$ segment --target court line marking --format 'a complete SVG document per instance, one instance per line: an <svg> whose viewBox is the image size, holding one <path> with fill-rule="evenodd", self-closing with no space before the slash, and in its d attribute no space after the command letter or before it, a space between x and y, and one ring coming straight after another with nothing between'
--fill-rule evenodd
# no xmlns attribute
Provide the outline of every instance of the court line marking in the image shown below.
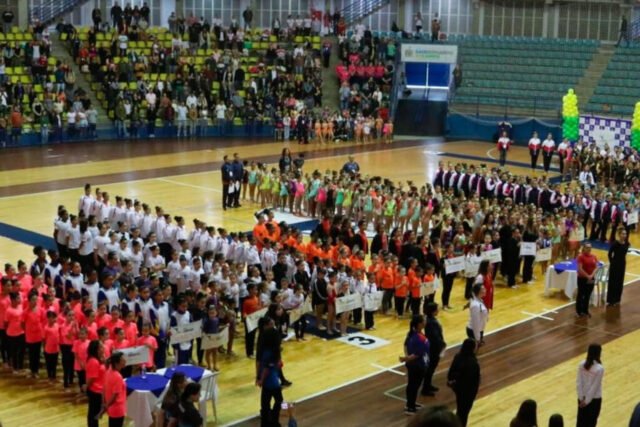
<svg viewBox="0 0 640 427"><path fill-rule="evenodd" d="M145 178L133 180L128 180L96 184L91 184L95 187L104 187L110 185L128 184L140 182L179 177L187 177L212 173L216 174L220 174L220 169L212 169L212 170L197 172L186 172L181 174L169 175L165 177L159 177ZM57 190L53 190L23 194L6 196L0 197L0 201L26 197L36 196L65 191L81 191L82 187L72 187ZM349 153L338 155L311 157L305 157L305 163L313 161L318 161L328 159L332 159L351 156L352 155L371 153L369 152L361 153ZM399 147L372 152L384 154L388 151L405 151L415 149L421 146L413 146L411 147ZM183 166L190 166L199 165L203 163L180 165ZM86 177L72 177L66 179L80 179ZM276 165L278 162L270 163ZM49 180L44 182L49 182L54 180ZM122 171L122 174L127 173ZM25 184L17 184L20 185L27 185Z"/></svg>
<svg viewBox="0 0 640 427"><path fill-rule="evenodd" d="M155 178L155 180L175 185L178 185L207 191L211 191L219 193L223 192L222 191L218 189L196 185L185 183L169 179L163 178Z"/></svg>
<svg viewBox="0 0 640 427"><path fill-rule="evenodd" d="M401 376L405 376L406 374L402 372L392 368L388 368L378 364L372 363L370 365L381 370L382 371L390 372Z"/></svg>
<svg viewBox="0 0 640 427"><path fill-rule="evenodd" d="M551 321L554 321L554 319L550 317L545 316L541 314L536 314L525 311L521 311L522 314L528 315L532 317L533 318L539 318Z"/></svg>
<svg viewBox="0 0 640 427"><path fill-rule="evenodd" d="M382 372L376 371L348 381L311 394L296 400L297 403L303 402L332 392L339 389L343 388L379 375L387 370ZM523 319L501 327L491 331L484 335L486 337L495 334L499 332L532 320L532 318L528 317ZM221 427L228 427L235 426L253 419L260 416L258 412L254 414L225 424ZM560 310L570 306L575 305L575 301L570 301L555 308L555 310ZM463 342L459 342L446 349L452 349L460 346ZM624 283L625 286L635 283L637 280L632 280ZM391 369L396 369L402 366L404 364L400 363L399 364L392 366ZM546 310L541 313L544 314L552 310ZM400 388L407 386L403 384L397 387ZM564 325L559 325L553 328L560 327ZM439 373L444 372L441 370L436 372Z"/></svg>

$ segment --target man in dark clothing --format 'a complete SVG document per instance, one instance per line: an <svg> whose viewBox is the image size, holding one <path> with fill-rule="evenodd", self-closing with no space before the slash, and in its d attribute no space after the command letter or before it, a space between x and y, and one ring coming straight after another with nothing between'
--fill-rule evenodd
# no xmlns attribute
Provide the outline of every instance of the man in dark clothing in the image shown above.
<svg viewBox="0 0 640 427"><path fill-rule="evenodd" d="M517 227L512 230L511 236L507 239L506 243L503 247L502 264L504 267L505 276L507 277L507 285L511 288L517 288L516 281L516 275L519 270L520 261L519 256L519 244L521 240L520 230Z"/></svg>
<svg viewBox="0 0 640 427"><path fill-rule="evenodd" d="M116 2L110 11L110 15L113 23L114 28L119 28L122 17L123 11L122 9L117 2Z"/></svg>
<svg viewBox="0 0 640 427"><path fill-rule="evenodd" d="M95 31L99 31L100 26L102 19L101 12L100 8L97 7L93 9L92 14L92 20L94 24Z"/></svg>
<svg viewBox="0 0 640 427"><path fill-rule="evenodd" d="M235 187L230 199L229 207L237 208L242 206L239 203L239 199L241 188L241 183L243 176L244 172L244 168L239 156L238 153L234 153L234 160L232 164L233 178L232 180Z"/></svg>
<svg viewBox="0 0 640 427"><path fill-rule="evenodd" d="M440 355L446 347L446 343L444 339L442 326L437 319L438 311L438 303L431 302L426 305L425 315L426 313L425 335L429 342L429 362L425 374L422 391L422 396L434 396L439 389L432 384L432 379L440 360Z"/></svg>
<svg viewBox="0 0 640 427"><path fill-rule="evenodd" d="M230 185L233 185L234 174L233 171L233 167L226 154L223 158L224 162L221 168L221 172L223 185L223 194L222 198L223 204L223 210L226 210L227 206L231 207L232 205L233 193L229 194Z"/></svg>
<svg viewBox="0 0 640 427"><path fill-rule="evenodd" d="M621 21L619 33L619 38L615 46L618 47L623 39L624 39L626 43L626 47L629 47L629 43L628 26L627 20L625 16L622 16Z"/></svg>
<svg viewBox="0 0 640 427"><path fill-rule="evenodd" d="M298 138L298 143L301 144L301 143L308 144L309 142L309 138L308 134L309 128L309 120L306 115L306 111L303 111L300 115L297 120L296 127Z"/></svg>
<svg viewBox="0 0 640 427"><path fill-rule="evenodd" d="M294 285L301 285L306 293L308 294L310 290L311 278L309 274L305 269L305 265L304 261L300 260L296 263L296 271L293 278Z"/></svg>
<svg viewBox="0 0 640 427"><path fill-rule="evenodd" d="M5 10L2 15L3 21L3 29L4 33L10 33L11 31L12 22L14 18L14 13L10 10Z"/></svg>
<svg viewBox="0 0 640 427"><path fill-rule="evenodd" d="M250 7L248 6L247 6L242 15L243 16L244 24L244 31L245 31L249 28L251 28L251 25L253 17L253 13Z"/></svg>

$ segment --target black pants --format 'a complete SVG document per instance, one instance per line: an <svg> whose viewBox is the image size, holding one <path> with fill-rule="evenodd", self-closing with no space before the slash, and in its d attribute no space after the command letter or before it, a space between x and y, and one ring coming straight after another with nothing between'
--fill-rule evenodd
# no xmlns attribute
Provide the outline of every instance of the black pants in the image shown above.
<svg viewBox="0 0 640 427"><path fill-rule="evenodd" d="M455 277L455 274L445 274L443 277L443 281L442 302L443 308L449 306L450 297Z"/></svg>
<svg viewBox="0 0 640 427"><path fill-rule="evenodd" d="M559 153L559 167L561 176L563 177L564 171L564 166L565 158L561 155Z"/></svg>
<svg viewBox="0 0 640 427"><path fill-rule="evenodd" d="M26 335L22 334L17 336L7 336L7 340L9 355L11 366L15 372L23 369L24 360L25 344L25 336Z"/></svg>
<svg viewBox="0 0 640 427"><path fill-rule="evenodd" d="M535 258L535 256L525 256L524 255L523 260L522 279L524 283L527 283L531 281L533 276L533 265Z"/></svg>
<svg viewBox="0 0 640 427"><path fill-rule="evenodd" d="M475 277L467 277L466 279L464 297L467 301L468 300L472 298L472 288L475 281Z"/></svg>
<svg viewBox="0 0 640 427"><path fill-rule="evenodd" d="M383 289L382 309L383 313L386 313L391 307L391 302L393 298L394 294L394 290L392 289Z"/></svg>
<svg viewBox="0 0 640 427"><path fill-rule="evenodd" d="M607 238L607 232L610 222L611 221L602 221L600 225L599 232L600 236L599 237L600 240L604 242Z"/></svg>
<svg viewBox="0 0 640 427"><path fill-rule="evenodd" d="M228 182L223 182L222 199L222 201L223 209L227 207L227 206L231 207L231 197L229 194L229 189L230 183Z"/></svg>
<svg viewBox="0 0 640 427"><path fill-rule="evenodd" d="M374 325L374 312L372 311L365 311L364 314L365 329L370 329L375 326Z"/></svg>
<svg viewBox="0 0 640 427"><path fill-rule="evenodd" d="M399 316L403 316L404 312L405 297L401 297L395 296L394 299L395 306L397 315Z"/></svg>
<svg viewBox="0 0 640 427"><path fill-rule="evenodd" d="M56 378L56 373L58 361L58 353L46 353L45 351L44 355L47 374L48 379L53 380Z"/></svg>
<svg viewBox="0 0 640 427"><path fill-rule="evenodd" d="M238 207L239 205L239 199L241 192L241 185L242 185L240 181L235 181L234 184L235 188L233 193L230 196L230 202L234 207Z"/></svg>
<svg viewBox="0 0 640 427"><path fill-rule="evenodd" d="M607 304L616 304L620 303L623 291L623 285L626 265L614 265L610 267L609 279L607 289Z"/></svg>
<svg viewBox="0 0 640 427"><path fill-rule="evenodd" d="M254 352L255 343L255 339L257 328L250 332L247 332L247 325L245 320L245 346L246 356L248 357L253 356Z"/></svg>
<svg viewBox="0 0 640 427"><path fill-rule="evenodd" d="M9 362L9 358L7 341L7 337L5 329L0 329L0 351L2 358L2 362L6 364L10 363Z"/></svg>
<svg viewBox="0 0 640 427"><path fill-rule="evenodd" d="M354 324L360 324L362 320L362 308L357 308L352 311L353 321Z"/></svg>
<svg viewBox="0 0 640 427"><path fill-rule="evenodd" d="M86 385L86 371L84 370L77 370L75 371L78 378L78 384L80 389L82 389L83 386Z"/></svg>
<svg viewBox="0 0 640 427"><path fill-rule="evenodd" d="M594 399L584 408L578 407L576 427L596 427L598 418L601 410L602 398Z"/></svg>
<svg viewBox="0 0 640 427"><path fill-rule="evenodd" d="M119 417L117 418L109 417L109 420L108 427L123 427L124 423L125 417Z"/></svg>
<svg viewBox="0 0 640 427"><path fill-rule="evenodd" d="M578 277L577 283L578 287L576 301L576 312L578 315L587 314L589 313L589 308L590 300L594 287L594 282L586 278Z"/></svg>
<svg viewBox="0 0 640 427"><path fill-rule="evenodd" d="M406 398L406 407L409 409L416 409L416 402L418 391L423 380L425 375L425 370L423 366L412 363L407 364L407 375Z"/></svg>
<svg viewBox="0 0 640 427"><path fill-rule="evenodd" d="M501 167L505 166L506 162L507 150L501 149L499 150L500 156L500 158L499 163Z"/></svg>
<svg viewBox="0 0 640 427"><path fill-rule="evenodd" d="M197 360L199 365L202 365L202 363L204 356L204 350L202 350L202 339L197 337L196 342L196 354Z"/></svg>
<svg viewBox="0 0 640 427"><path fill-rule="evenodd" d="M463 427L467 426L469 414L472 408L476 395L463 390L459 391L456 390L456 407L457 405L456 413Z"/></svg>
<svg viewBox="0 0 640 427"><path fill-rule="evenodd" d="M473 330L472 329L467 327L466 330L466 331L468 338L475 340L476 338ZM480 341L483 341L484 332L482 330L480 333Z"/></svg>
<svg viewBox="0 0 640 427"><path fill-rule="evenodd" d="M166 338L162 339L156 337L158 347L154 355L154 360L155 364L158 369L166 367L167 349L167 343Z"/></svg>
<svg viewBox="0 0 640 427"><path fill-rule="evenodd" d="M536 169L539 155L539 151L535 151L535 155L533 151L530 151L531 167L531 169Z"/></svg>
<svg viewBox="0 0 640 427"><path fill-rule="evenodd" d="M439 32L437 31L433 32L432 31L431 42L435 42L439 40L438 39Z"/></svg>
<svg viewBox="0 0 640 427"><path fill-rule="evenodd" d="M63 382L64 388L69 388L73 383L74 375L74 371L73 367L74 363L74 355L72 351L72 345L60 345L60 349L62 354Z"/></svg>
<svg viewBox="0 0 640 427"><path fill-rule="evenodd" d="M270 389L263 387L261 391L261 407L260 412L261 420L260 427L274 427L279 426L279 419L281 407L283 400L282 390L280 387L275 389ZM275 400L273 406L271 406L271 399Z"/></svg>
<svg viewBox="0 0 640 427"><path fill-rule="evenodd" d="M33 375L37 375L39 371L40 365L41 342L31 343L27 344L28 353L29 355L29 369Z"/></svg>
<svg viewBox="0 0 640 427"><path fill-rule="evenodd" d="M551 153L543 152L543 159L544 171L547 172L549 171L552 157L553 155L553 153Z"/></svg>
<svg viewBox="0 0 640 427"><path fill-rule="evenodd" d="M99 421L95 418L100 412L102 405L102 394L93 392L89 390L87 392L88 401L87 424L88 427L99 427Z"/></svg>
<svg viewBox="0 0 640 427"><path fill-rule="evenodd" d="M421 298L419 297L410 297L410 303L412 315L415 316L420 314L421 302Z"/></svg>
<svg viewBox="0 0 640 427"><path fill-rule="evenodd" d="M425 371L422 392L423 394L429 391L430 387L433 387L433 376L436 370L440 360L440 352L436 352L430 351L429 354L429 363Z"/></svg>
<svg viewBox="0 0 640 427"><path fill-rule="evenodd" d="M303 314L293 325L295 333L296 338L300 339L304 337L304 334L306 330L307 324L307 320L305 315Z"/></svg>

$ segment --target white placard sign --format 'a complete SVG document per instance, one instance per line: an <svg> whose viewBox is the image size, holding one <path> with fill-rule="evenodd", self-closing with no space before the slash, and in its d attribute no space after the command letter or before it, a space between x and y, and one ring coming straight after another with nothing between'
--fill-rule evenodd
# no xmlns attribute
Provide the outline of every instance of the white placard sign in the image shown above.
<svg viewBox="0 0 640 427"><path fill-rule="evenodd" d="M189 342L197 338L201 337L202 333L202 322L200 319L199 321L188 323L190 324L176 326L170 329L171 335L170 340L172 345L181 344L179 343Z"/></svg>
<svg viewBox="0 0 640 427"><path fill-rule="evenodd" d="M537 251L535 261L538 262L550 261L551 259L552 253L552 249L553 248L550 247L546 248L542 248Z"/></svg>
<svg viewBox="0 0 640 427"><path fill-rule="evenodd" d="M425 282L421 283L420 290L420 296L423 297L431 295L435 293L435 281L430 281L432 282Z"/></svg>
<svg viewBox="0 0 640 427"><path fill-rule="evenodd" d="M639 218L638 211L633 211L628 213L627 221L627 225L633 225L638 223L639 222Z"/></svg>
<svg viewBox="0 0 640 427"><path fill-rule="evenodd" d="M299 320L302 316L302 315L313 311L309 296L300 307L293 309L289 311L289 323L292 324Z"/></svg>
<svg viewBox="0 0 640 427"><path fill-rule="evenodd" d="M465 256L457 256L459 257L449 258L445 259L445 268L446 274L450 274L465 270Z"/></svg>
<svg viewBox="0 0 640 427"><path fill-rule="evenodd" d="M257 328L258 327L258 323L260 318L266 315L268 308L266 307L264 308L259 310L253 313L246 316L245 320L247 332L251 332Z"/></svg>
<svg viewBox="0 0 640 427"><path fill-rule="evenodd" d="M476 275L478 272L480 264L482 261L482 259L474 256L475 257L472 257L466 258L465 263L465 273L472 275Z"/></svg>
<svg viewBox="0 0 640 427"><path fill-rule="evenodd" d="M501 253L501 249L497 248L499 249L494 249L482 252L482 256L484 260L489 260L491 264L498 263L502 262Z"/></svg>
<svg viewBox="0 0 640 427"><path fill-rule="evenodd" d="M214 334L203 334L202 336L201 349L205 350L210 349L216 349L222 346L227 344L228 340L228 329L226 327L219 332Z"/></svg>
<svg viewBox="0 0 640 427"><path fill-rule="evenodd" d="M535 242L521 242L520 245L520 256L535 256L536 252L537 246Z"/></svg>
<svg viewBox="0 0 640 427"><path fill-rule="evenodd" d="M339 338L335 341L339 341L362 349L368 350L372 350L389 344L391 342L386 340L373 336L361 333L354 333L348 335L344 337Z"/></svg>
<svg viewBox="0 0 640 427"><path fill-rule="evenodd" d="M126 362L126 366L145 364L149 361L149 349L145 346L138 346L134 347L130 347L117 350L122 353L124 358Z"/></svg>
<svg viewBox="0 0 640 427"><path fill-rule="evenodd" d="M364 293L364 307L365 311L374 311L378 310L381 305L383 296L383 291L377 291L375 292Z"/></svg>
<svg viewBox="0 0 640 427"><path fill-rule="evenodd" d="M362 307L362 296L360 293L357 293L337 298L336 299L335 308L336 306L336 313L339 314L346 311L350 311Z"/></svg>

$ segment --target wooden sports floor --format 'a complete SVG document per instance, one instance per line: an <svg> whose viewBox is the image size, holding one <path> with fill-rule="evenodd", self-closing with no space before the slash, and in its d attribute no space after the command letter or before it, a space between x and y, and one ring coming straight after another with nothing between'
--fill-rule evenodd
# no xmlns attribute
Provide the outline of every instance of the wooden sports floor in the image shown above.
<svg viewBox="0 0 640 427"><path fill-rule="evenodd" d="M50 235L57 205L64 204L74 211L86 181L115 195L133 197L189 219L197 218L229 230L249 231L254 225L252 214L258 207L245 202L240 210L220 210L221 188L219 168L224 154L238 153L244 159L276 164L284 144L267 141L219 140L195 141L112 142L50 146L0 152L0 262L16 263L19 258L31 262L31 247L24 243ZM498 286L488 328L487 345L481 350L482 388L470 417L470 426L487 427L507 426L523 399L532 398L539 402L539 425L546 425L550 413L563 413L567 425L576 423L575 370L590 341L604 343L603 360L606 369L603 408L600 425L610 427L626 426L633 406L640 400L640 369L636 361L640 338L640 307L632 303L640 298L640 287L633 282L640 278L640 257L629 255L623 306L616 309L594 308L591 320L574 320L572 303L559 293L547 298L543 294L543 274L536 268L536 283L513 290ZM403 426L407 421L402 412L405 380L402 367L397 364L409 322L379 315L371 335L389 342L369 351L334 340L328 342L309 334L307 343L289 342L284 344L285 375L295 384L283 392L286 400L298 402L296 412L300 426ZM439 161L497 164L492 144L471 141L449 142L403 139L388 145L373 143L365 145L335 144L301 146L290 143L291 152L305 151L307 171L340 168L350 154L354 154L364 173L420 183L431 179ZM51 426L85 426L86 402L61 392L61 388L0 373L0 419L4 427ZM210 417L208 425L258 425L259 391L253 384L254 362L240 356L232 359L222 357L217 424ZM455 282L452 300L453 310L440 315L449 349L437 372L436 384L442 389L437 398L421 398L420 402L454 403L443 381L456 346L464 339L468 313L463 312L463 282ZM529 174L527 148L514 147L509 156L508 168L516 173ZM634 233L631 238L633 247L640 248L640 238ZM236 353L243 355L242 337L235 344ZM606 253L595 250L597 256L604 260Z"/></svg>

